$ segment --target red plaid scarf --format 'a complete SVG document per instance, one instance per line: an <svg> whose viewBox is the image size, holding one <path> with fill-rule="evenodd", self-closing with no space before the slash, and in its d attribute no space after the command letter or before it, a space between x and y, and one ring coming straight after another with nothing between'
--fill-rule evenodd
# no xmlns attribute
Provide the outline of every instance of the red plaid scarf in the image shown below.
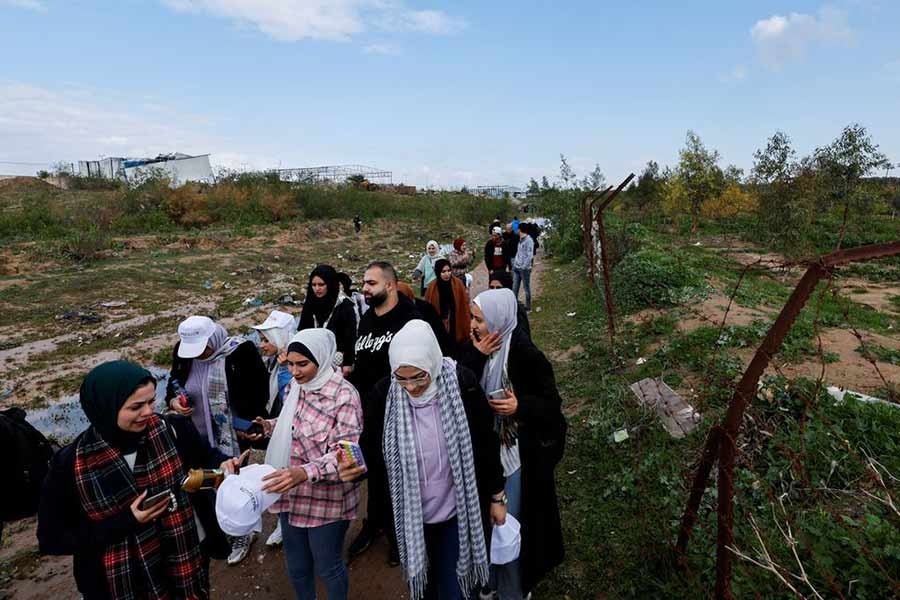
<svg viewBox="0 0 900 600"><path fill-rule="evenodd" d="M177 510L166 512L155 522L136 526L125 539L111 544L104 549L102 558L110 596L113 600L131 600L142 598L157 600L202 600L209 597L203 577L198 535L190 502L186 494L180 488L184 467L164 421L154 414L149 423L146 434L139 445L133 472L119 451L109 446L91 426L81 438L76 449L75 472L76 483L84 509L90 519L100 521L130 510L130 505L142 490L148 490L148 496L169 489L177 499Z"/></svg>

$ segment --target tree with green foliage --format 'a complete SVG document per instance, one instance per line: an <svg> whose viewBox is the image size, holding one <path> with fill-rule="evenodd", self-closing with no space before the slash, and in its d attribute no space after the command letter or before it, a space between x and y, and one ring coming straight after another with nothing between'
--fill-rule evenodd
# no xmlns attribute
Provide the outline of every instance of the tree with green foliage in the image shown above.
<svg viewBox="0 0 900 600"><path fill-rule="evenodd" d="M816 149L813 156L829 201L822 209L840 208L845 221L853 208L857 213L865 210L872 204L873 196L862 184L862 179L889 164L887 156L881 152L864 127L858 123L846 126L839 137L826 147Z"/></svg>
<svg viewBox="0 0 900 600"><path fill-rule="evenodd" d="M754 165L751 171L750 181L755 185L758 199L758 220L762 236L767 239L777 239L782 246L793 249L798 247L804 229L810 222L817 193L817 179L814 167L809 159L798 161L789 136L783 132L777 131L767 141L767 146L754 152Z"/></svg>
<svg viewBox="0 0 900 600"><path fill-rule="evenodd" d="M645 212L650 208L659 204L662 198L663 190L665 183L664 179L661 174L658 163L652 160L648 162L639 176L637 182L628 190L629 204L641 212Z"/></svg>
<svg viewBox="0 0 900 600"><path fill-rule="evenodd" d="M542 176L540 188L540 192L546 192L554 189L548 180L547 176Z"/></svg>
<svg viewBox="0 0 900 600"><path fill-rule="evenodd" d="M534 178L530 178L527 189L528 195L540 195L541 189L538 183Z"/></svg>
<svg viewBox="0 0 900 600"><path fill-rule="evenodd" d="M346 181L347 183L354 186L361 186L364 182L366 178L362 175L359 174L355 175L347 176Z"/></svg>
<svg viewBox="0 0 900 600"><path fill-rule="evenodd" d="M585 190L590 190L599 189L604 186L606 182L605 177L600 169L599 164L595 164L595 168L586 176L581 181L580 187Z"/></svg>
<svg viewBox="0 0 900 600"><path fill-rule="evenodd" d="M559 178L561 182L561 187L564 189L568 189L573 188L576 184L576 174L567 161L566 157L562 154L560 154L560 159Z"/></svg>
<svg viewBox="0 0 900 600"><path fill-rule="evenodd" d="M718 165L719 155L718 151L707 149L697 134L691 130L687 131L685 147L679 151L680 160L674 174L678 181L678 195L673 197L674 201L689 208L691 218L691 236L695 235L698 229L701 212L701 208L705 202L720 195L725 187L725 180L723 171Z"/></svg>

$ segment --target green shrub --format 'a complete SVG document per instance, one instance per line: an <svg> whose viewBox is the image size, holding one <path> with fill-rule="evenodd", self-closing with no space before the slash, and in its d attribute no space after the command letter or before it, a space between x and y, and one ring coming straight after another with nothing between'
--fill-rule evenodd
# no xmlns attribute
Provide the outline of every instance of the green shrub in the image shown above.
<svg viewBox="0 0 900 600"><path fill-rule="evenodd" d="M705 284L702 276L677 253L660 251L655 249L645 249L626 255L612 270L616 306L626 313L648 308L675 306L704 293Z"/></svg>
<svg viewBox="0 0 900 600"><path fill-rule="evenodd" d="M72 260L79 261L86 261L98 258L101 252L110 248L111 244L110 237L98 227L92 224L82 224L60 240L58 248L61 254Z"/></svg>

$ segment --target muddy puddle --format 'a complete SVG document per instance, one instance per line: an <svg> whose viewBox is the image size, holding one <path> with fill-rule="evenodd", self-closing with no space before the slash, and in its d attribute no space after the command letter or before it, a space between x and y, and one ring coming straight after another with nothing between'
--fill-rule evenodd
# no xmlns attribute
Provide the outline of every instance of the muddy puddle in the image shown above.
<svg viewBox="0 0 900 600"><path fill-rule="evenodd" d="M27 416L27 421L49 438L63 445L73 441L76 436L87 428L89 423L80 406L78 393L64 397L46 408L29 410ZM147 368L157 380L156 393L157 404L156 409L159 413L165 409L164 397L169 374L167 370L154 367Z"/></svg>

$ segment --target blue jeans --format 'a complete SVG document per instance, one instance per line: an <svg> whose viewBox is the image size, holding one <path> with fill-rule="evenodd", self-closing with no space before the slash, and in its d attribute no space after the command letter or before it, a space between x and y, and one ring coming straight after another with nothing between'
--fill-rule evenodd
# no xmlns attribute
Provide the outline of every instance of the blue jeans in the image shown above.
<svg viewBox="0 0 900 600"><path fill-rule="evenodd" d="M513 291L516 298L518 300L520 286L524 282L525 294L525 306L526 310L531 310L531 292L530 285L531 269L516 269L514 268L512 273L513 285Z"/></svg>
<svg viewBox="0 0 900 600"><path fill-rule="evenodd" d="M288 514L283 512L279 515L281 526L288 574L294 588L297 600L316 600L315 575L323 581L328 600L344 600L348 599L349 577L342 556L342 548L349 521L343 520L316 527L307 528L290 526L288 519Z"/></svg>
<svg viewBox="0 0 900 600"><path fill-rule="evenodd" d="M457 519L455 517L442 523L424 524L424 533L425 543L428 560L428 575L423 600L460 600L462 596L457 577L456 568L459 552L459 539Z"/></svg>
<svg viewBox="0 0 900 600"><path fill-rule="evenodd" d="M496 590L500 600L521 600L523 596L521 577L520 559L504 565L490 565L491 587ZM521 513L521 468L506 478L505 491L508 498L507 512L519 520Z"/></svg>

